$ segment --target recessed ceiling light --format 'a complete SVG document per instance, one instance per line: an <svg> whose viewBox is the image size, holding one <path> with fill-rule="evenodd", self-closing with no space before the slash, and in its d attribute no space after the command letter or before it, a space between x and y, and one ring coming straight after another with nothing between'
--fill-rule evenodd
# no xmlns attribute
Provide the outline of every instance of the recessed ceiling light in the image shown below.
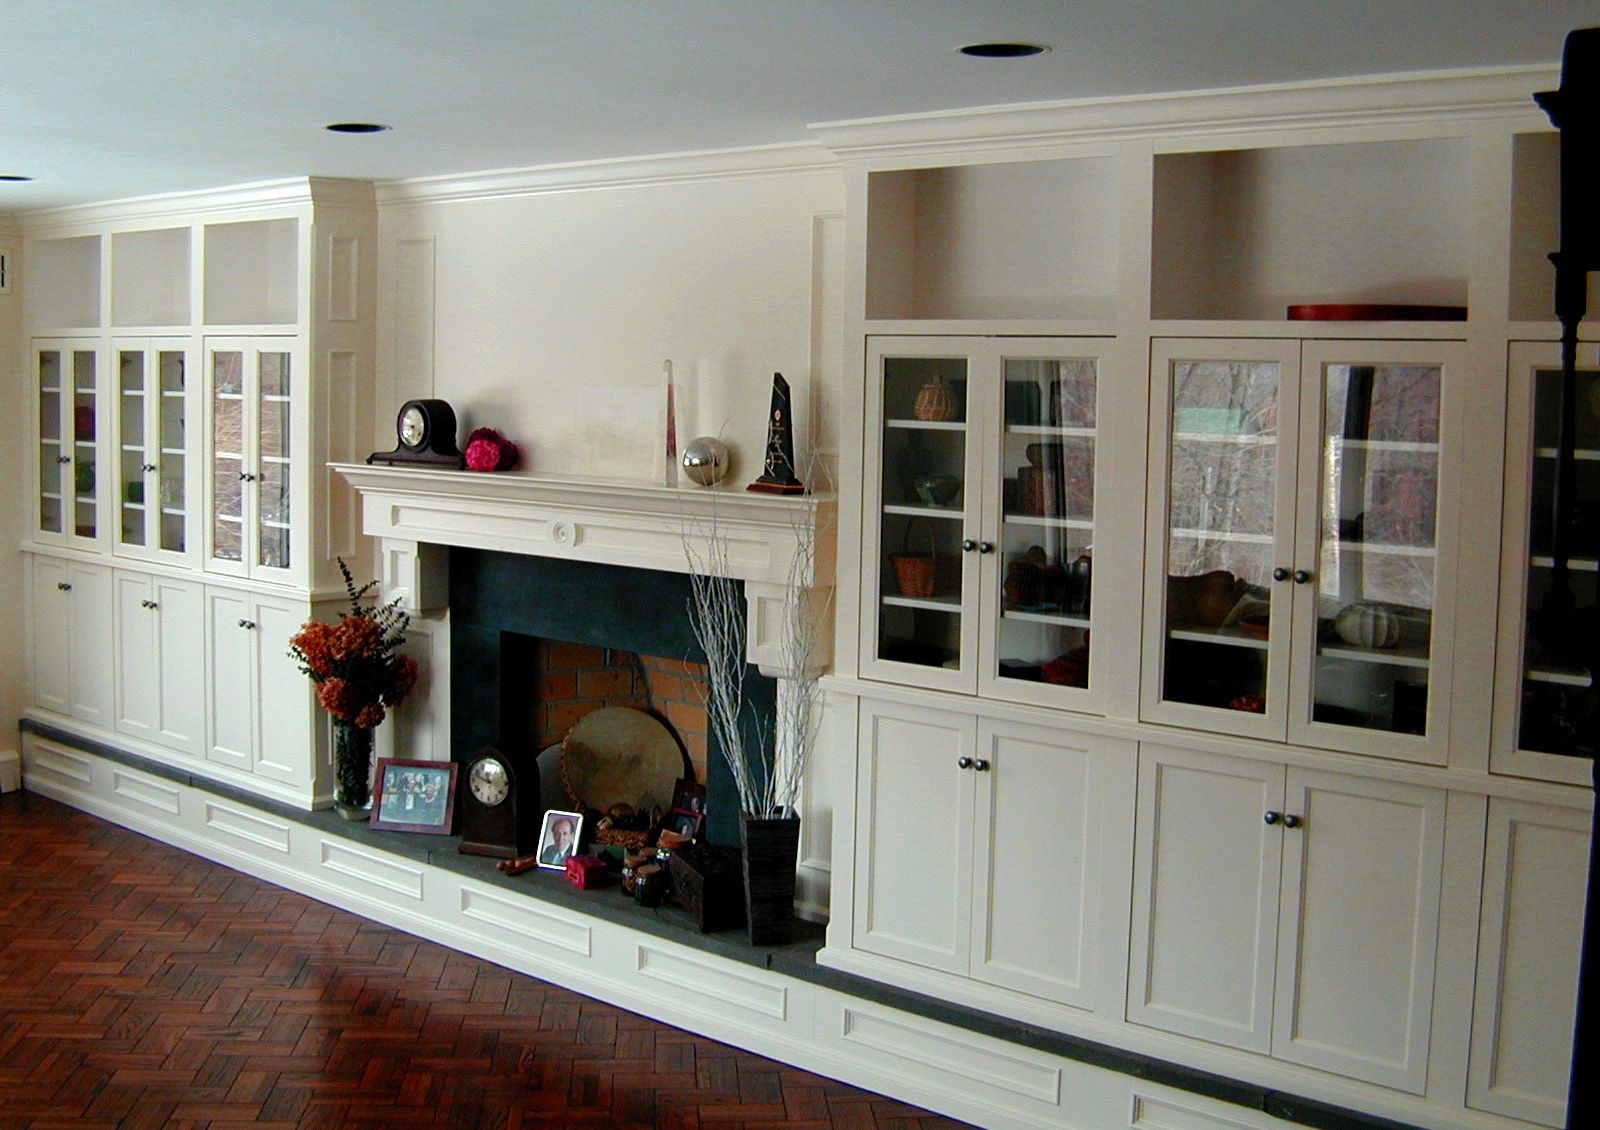
<svg viewBox="0 0 1600 1130"><path fill-rule="evenodd" d="M340 122L327 125L325 129L333 132L358 134L382 132L393 128L382 124L359 122Z"/></svg>
<svg viewBox="0 0 1600 1130"><path fill-rule="evenodd" d="M1038 44L1012 42L990 42L971 44L959 48L959 52L970 57L987 58L1019 58L1033 56L1045 53L1051 49L1047 46Z"/></svg>
<svg viewBox="0 0 1600 1130"><path fill-rule="evenodd" d="M15 174L0 174L0 181L9 182L28 182L34 180L31 176Z"/></svg>

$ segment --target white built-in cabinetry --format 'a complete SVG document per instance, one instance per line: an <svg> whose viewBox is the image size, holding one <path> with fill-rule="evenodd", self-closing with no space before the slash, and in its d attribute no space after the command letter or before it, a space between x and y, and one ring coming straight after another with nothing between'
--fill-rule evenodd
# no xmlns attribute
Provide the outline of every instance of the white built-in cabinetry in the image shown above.
<svg viewBox="0 0 1600 1130"><path fill-rule="evenodd" d="M836 813L832 918L820 962L1090 1039L1406 1123L1436 1127L1561 1123L1592 809L1594 682L1548 613L1556 328L1551 317L1555 138L1525 89L1493 74L1341 89L1337 124L1316 92L1271 91L818 127L845 162L853 271L846 339L859 351L861 438L842 452L840 647L832 700L856 717L855 789ZM1578 522L1567 549L1576 607L1594 607L1600 404L1590 344L1578 393ZM1303 317L1290 305L1425 304L1434 316Z"/></svg>
<svg viewBox="0 0 1600 1130"><path fill-rule="evenodd" d="M330 461L352 461L367 445L374 320L375 210L372 185L314 178L182 197L72 209L24 223L25 294L35 434L29 542L33 714L38 718L305 808L327 800L326 734L308 681L285 654L290 634L344 596L335 558L369 570L352 495L325 470Z"/></svg>

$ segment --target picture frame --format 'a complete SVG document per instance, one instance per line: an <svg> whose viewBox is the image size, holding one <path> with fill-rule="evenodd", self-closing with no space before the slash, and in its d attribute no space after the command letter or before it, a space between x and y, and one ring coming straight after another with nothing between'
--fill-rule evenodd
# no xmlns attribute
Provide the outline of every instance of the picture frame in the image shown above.
<svg viewBox="0 0 1600 1130"><path fill-rule="evenodd" d="M579 812L551 809L546 811L535 851L538 867L565 872L567 859L579 853L582 839L583 815Z"/></svg>
<svg viewBox="0 0 1600 1130"><path fill-rule="evenodd" d="M452 831L458 768L455 762L381 758L376 763L369 826L379 829L429 834L448 835Z"/></svg>
<svg viewBox="0 0 1600 1130"><path fill-rule="evenodd" d="M682 811L704 814L706 807L707 790L705 785L688 778L680 778L675 783L672 801L669 811L674 813Z"/></svg>
<svg viewBox="0 0 1600 1130"><path fill-rule="evenodd" d="M666 816L663 823L666 828L680 835L696 840L700 835L705 816L704 812L697 812L686 809L676 809Z"/></svg>

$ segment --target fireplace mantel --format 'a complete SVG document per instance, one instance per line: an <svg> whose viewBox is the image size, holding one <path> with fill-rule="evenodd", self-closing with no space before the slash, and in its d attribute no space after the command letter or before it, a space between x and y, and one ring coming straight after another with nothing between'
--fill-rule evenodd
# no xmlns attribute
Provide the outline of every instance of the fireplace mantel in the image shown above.
<svg viewBox="0 0 1600 1130"><path fill-rule="evenodd" d="M686 543L704 547L712 526L726 542L729 571L744 584L747 604L747 657L769 676L793 677L781 652L779 635L791 568L807 532L815 540L816 552L810 574L798 578L823 621L833 583L836 500L830 495L798 497L767 495L727 488L667 487L649 482L347 464L331 465L360 495L363 532L379 541L384 599L400 598L402 607L418 613L445 607L448 598L447 547L456 546L684 573L690 572ZM831 660L830 640L823 639L811 661L824 668Z"/></svg>

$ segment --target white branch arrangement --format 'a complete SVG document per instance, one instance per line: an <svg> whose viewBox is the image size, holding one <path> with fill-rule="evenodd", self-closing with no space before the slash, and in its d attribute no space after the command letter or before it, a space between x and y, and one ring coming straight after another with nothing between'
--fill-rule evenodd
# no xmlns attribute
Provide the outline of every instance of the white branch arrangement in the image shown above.
<svg viewBox="0 0 1600 1130"><path fill-rule="evenodd" d="M832 587L820 604L812 601L821 509L813 493L797 496L791 518L796 545L786 580L780 650L791 677L778 680L777 713L770 728L765 718L754 716L760 747L748 750L739 722L745 713L745 605L729 565L727 536L720 528L714 503L708 520L685 517L682 529L691 585L689 613L694 633L707 658L708 676L704 694L710 728L729 767L738 791L743 814L766 819L798 815L807 762L816 736L820 690L814 652L832 612ZM812 477L824 471L814 465Z"/></svg>

